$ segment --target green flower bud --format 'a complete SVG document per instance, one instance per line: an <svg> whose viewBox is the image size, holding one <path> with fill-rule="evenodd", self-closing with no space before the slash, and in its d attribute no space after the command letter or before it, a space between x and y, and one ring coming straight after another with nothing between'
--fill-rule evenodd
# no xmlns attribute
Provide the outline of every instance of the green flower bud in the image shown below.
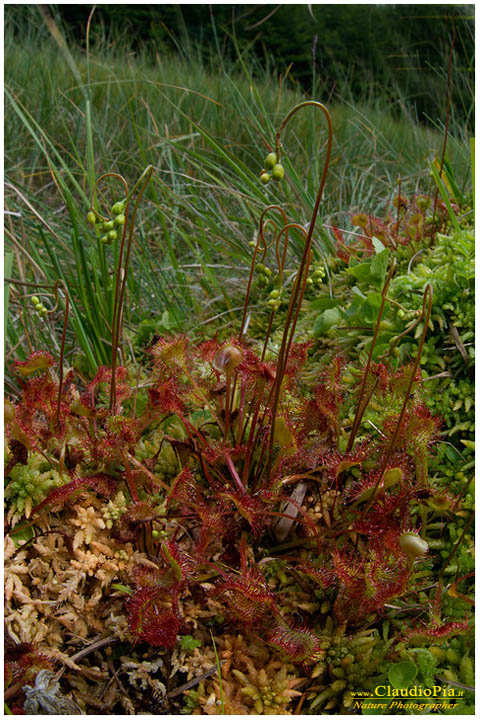
<svg viewBox="0 0 480 720"><path fill-rule="evenodd" d="M107 244L111 244L111 241L108 235L109 234L104 234L106 235L102 235L100 239L102 243Z"/></svg>
<svg viewBox="0 0 480 720"><path fill-rule="evenodd" d="M112 242L117 239L118 235L118 234L116 230L110 230L108 233L108 237L111 242Z"/></svg>
<svg viewBox="0 0 480 720"><path fill-rule="evenodd" d="M399 543L401 548L409 557L413 559L425 554L428 551L429 547L428 543L424 540L415 532L405 532L400 536Z"/></svg>
<svg viewBox="0 0 480 720"><path fill-rule="evenodd" d="M263 172L260 177L261 182L266 185L270 181L271 177L271 176L269 173L265 172Z"/></svg>
<svg viewBox="0 0 480 720"><path fill-rule="evenodd" d="M125 224L126 218L124 214L123 213L115 216L114 221L115 224L120 226Z"/></svg>
<svg viewBox="0 0 480 720"><path fill-rule="evenodd" d="M39 304L40 302L39 298L36 296L32 296L31 301L31 303L35 306Z"/></svg>
<svg viewBox="0 0 480 720"><path fill-rule="evenodd" d="M274 167L272 171L272 177L275 181L279 181L283 179L284 175L284 169L282 165L278 163L274 166Z"/></svg>
<svg viewBox="0 0 480 720"><path fill-rule="evenodd" d="M91 210L87 213L86 219L87 217L87 222L92 225L95 225L96 221L96 217L95 213Z"/></svg>
<svg viewBox="0 0 480 720"><path fill-rule="evenodd" d="M115 224L114 220L109 220L111 221L106 221L102 223L102 229L107 232L108 231L113 230L115 226Z"/></svg>
<svg viewBox="0 0 480 720"><path fill-rule="evenodd" d="M229 344L220 349L215 356L212 363L213 366L216 370L221 371L225 370L226 373L230 373L234 369L242 362L243 354L239 348L233 345Z"/></svg>
<svg viewBox="0 0 480 720"><path fill-rule="evenodd" d="M41 311L39 311L39 313L41 317L45 317L46 316L48 312L47 308L43 307Z"/></svg>
<svg viewBox="0 0 480 720"><path fill-rule="evenodd" d="M112 207L112 214L115 215L120 215L123 213L125 206L125 201L117 201Z"/></svg>
<svg viewBox="0 0 480 720"><path fill-rule="evenodd" d="M274 167L277 163L277 154L274 152L270 152L267 156L265 160L265 168L269 170L273 169Z"/></svg>

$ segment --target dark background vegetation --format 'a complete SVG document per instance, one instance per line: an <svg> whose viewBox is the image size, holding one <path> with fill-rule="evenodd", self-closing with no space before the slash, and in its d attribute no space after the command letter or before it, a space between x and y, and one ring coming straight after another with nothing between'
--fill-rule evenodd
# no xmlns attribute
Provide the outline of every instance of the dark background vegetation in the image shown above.
<svg viewBox="0 0 480 720"><path fill-rule="evenodd" d="M194 47L206 63L219 49L224 59L234 62L237 55L234 38L242 51L250 53L259 65L273 67L281 74L288 72L290 81L299 84L307 93L331 96L346 92L353 100L368 93L390 96L393 111L399 96L412 107L420 121L445 116L447 59L454 38L452 65L452 106L458 117L473 129L474 6L467 4L404 5L400 4L350 5L202 5L158 5L101 4L96 7L91 39L94 47L96 33L113 38L122 37L126 53L149 47L153 55L174 52L190 57ZM52 13L72 42L84 43L86 22L93 5L49 5ZM20 34L34 6L11 5L5 7L6 20L12 22Z"/></svg>

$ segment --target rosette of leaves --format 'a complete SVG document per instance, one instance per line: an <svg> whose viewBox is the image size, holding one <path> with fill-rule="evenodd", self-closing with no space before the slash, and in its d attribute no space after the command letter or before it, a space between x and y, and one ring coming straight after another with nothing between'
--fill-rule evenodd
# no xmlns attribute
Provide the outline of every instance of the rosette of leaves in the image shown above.
<svg viewBox="0 0 480 720"><path fill-rule="evenodd" d="M136 383L122 366L116 369L116 404L110 411L104 389L112 379L112 371L102 367L83 392L68 382L61 388L46 368L25 380L22 398L13 406L6 424L7 434L23 438L58 463L63 459L70 481L50 493L33 511L57 508L85 486L103 496L107 511L112 496L121 491L127 501L112 529L117 538L147 553L156 568L134 568L126 610L132 636L154 646L174 648L183 622L181 599L186 594L198 592L205 581L211 582L210 596L229 625L241 628L260 638L284 660L305 668L314 661L320 645L314 602L319 590L331 595L335 624L371 624L390 599L404 595L411 582L414 564L400 543L402 534L414 526L413 504L426 490L426 457L436 426L417 391L411 393L396 441L393 437L401 401L409 384L409 368L393 373L384 368L377 393L399 399L387 409L378 428L347 452L346 445L350 423L344 405L347 395L339 359L310 387L298 384L298 371L307 360L307 347L293 345L285 371L282 398L274 426L270 398L277 371L275 364L261 360L253 350L234 339L224 345L214 340L195 345L180 337L159 339L148 351L151 364L147 403L135 416L132 399ZM286 539L304 550L285 567L288 584L299 582L305 602L301 623L293 612L294 593L283 594L281 585L269 582L262 559L275 545L276 519L286 518ZM168 446L178 462L177 475L157 474L157 442L147 445L165 423L162 447ZM302 477L311 487L307 500L291 493ZM330 492L333 504L319 516L313 510ZM172 419L184 430L180 438L167 433ZM59 425L54 425L59 388L61 413ZM162 494L165 501L161 515L158 509ZM28 411L33 401L36 412Z"/></svg>

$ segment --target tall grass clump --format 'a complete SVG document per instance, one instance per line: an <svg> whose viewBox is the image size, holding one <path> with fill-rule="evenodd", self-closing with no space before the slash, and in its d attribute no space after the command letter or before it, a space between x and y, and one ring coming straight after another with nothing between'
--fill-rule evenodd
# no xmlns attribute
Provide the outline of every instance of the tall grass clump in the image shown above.
<svg viewBox="0 0 480 720"><path fill-rule="evenodd" d="M308 112L284 137L284 161L287 183L263 188L257 181L261 170L258 143L268 152L274 127L291 106L305 99L300 89L283 76L262 67L246 53L238 51L236 62L225 58L219 46L208 58L191 44L178 56L158 55L144 48L124 54L129 41L117 30L110 34L90 16L84 50L44 10L31 9L31 21L16 29L8 15L5 31L6 85L6 201L9 210L22 216L9 215L7 243L14 253L13 276L24 283L53 285L60 274L69 290L77 336L82 338L82 369L89 375L110 356L109 338L114 314L112 277L101 246L92 242L84 219L96 178L108 169L120 173L132 184L147 164L156 169L139 213L124 320L134 346L140 326L147 333L197 325L219 317L232 324L241 312L240 292L248 275L248 245L255 233L253 220L265 203L281 202L295 221L305 225L314 207L315 185L325 141ZM440 132L415 123L401 97L403 116L389 111L390 98L365 99L365 103L333 103L332 114L335 131L330 175L324 193L312 251L317 258L330 252L332 245L327 225L340 222L338 208L365 207L378 214L400 176L405 191L417 192L424 183L429 160L441 149ZM8 335L10 346L20 345L26 351L37 335L47 343L51 333L32 324L25 309L27 285L12 285L12 318ZM449 153L458 184L468 185L468 146L453 121L449 129ZM94 278L95 310L91 323L82 284L85 274ZM291 253L300 253L301 243L292 236Z"/></svg>

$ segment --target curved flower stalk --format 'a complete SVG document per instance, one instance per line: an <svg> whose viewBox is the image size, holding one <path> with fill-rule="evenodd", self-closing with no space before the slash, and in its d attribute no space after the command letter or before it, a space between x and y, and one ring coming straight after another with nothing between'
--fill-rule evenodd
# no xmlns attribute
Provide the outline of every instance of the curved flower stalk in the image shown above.
<svg viewBox="0 0 480 720"><path fill-rule="evenodd" d="M110 396L110 409L113 413L116 403L116 386L115 382L117 357L120 341L123 303L128 275L129 264L133 240L133 234L138 207L153 172L153 166L149 164L130 191L123 176L117 173L107 173L98 178L92 190L91 201L91 207L87 217L93 225L97 220L102 222L104 229L108 228L111 223L112 227L102 239L105 242L114 241L118 238L115 226L122 227L122 234L120 244L116 274L115 292L112 323L112 374ZM124 190L124 198L112 206L112 211L115 216L114 220L104 216L94 208L94 199L98 185L107 178L116 178L122 183ZM129 218L130 202L133 196L138 191L133 210Z"/></svg>
<svg viewBox="0 0 480 720"><path fill-rule="evenodd" d="M405 415L411 392L419 367L426 335L428 328L431 313L433 298L433 289L431 284L428 284L425 289L423 298L422 315L424 322L424 328L419 343L416 357L412 367L403 403L387 450L383 457L377 481L372 494L364 509L362 516L366 514L373 502L377 491L394 450L395 446Z"/></svg>
<svg viewBox="0 0 480 720"><path fill-rule="evenodd" d="M68 323L69 313L69 298L67 286L62 279L58 279L55 284L54 290L56 302L55 307L49 312L51 313L55 312L58 306L59 300L58 290L60 285L62 285L65 293L65 305L63 325L59 363L59 379L58 394L56 418L57 427L60 425L60 414L61 400L63 385L63 364L66 332Z"/></svg>
<svg viewBox="0 0 480 720"><path fill-rule="evenodd" d="M272 458L275 429L275 421L279 400L281 387L296 326L297 321L305 290L309 267L311 260L311 251L312 239L320 204L325 186L330 160L333 141L333 128L330 113L324 105L317 101L305 101L295 106L287 115L282 122L276 135L275 146L278 161L281 155L281 135L291 118L300 110L306 107L318 108L324 115L328 126L328 138L325 159L319 187L316 198L314 207L306 235L304 250L291 295L277 364L277 375L274 383L272 405L272 425L270 433L268 456L270 463Z"/></svg>
<svg viewBox="0 0 480 720"><path fill-rule="evenodd" d="M63 384L63 365L65 346L66 333L68 325L70 303L69 298L68 289L63 279L57 279L54 285L24 282L11 278L8 281L21 285L45 289L53 289L55 300L55 306L49 310L40 303L39 299L35 296L32 297L34 307L38 312L41 307L41 316L52 315L57 311L59 303L59 287L62 286L65 294L65 304L59 363L59 378L58 395L56 417L56 426L60 427L60 409ZM37 359L38 366L35 362L28 361L25 363L16 363L17 369L23 365L23 372L19 371L23 375L27 375L39 368L45 360Z"/></svg>
<svg viewBox="0 0 480 720"><path fill-rule="evenodd" d="M272 217L265 220L266 214L272 210L276 210L281 214L284 225L287 225L287 216L283 208L278 205L269 205L262 213L259 223L259 229L257 237L257 241L254 245L254 252L252 258L243 311L239 340L241 341L246 332L247 326L247 314L254 272L257 263L260 250L260 246L262 246L262 254L260 262L264 263L268 250L271 245L268 245L265 236L265 232L267 225L272 226L274 242L278 237L278 231L277 226ZM288 241L288 236L285 241L285 248L281 270L283 271ZM276 250L277 256L277 260L280 273L280 265L277 246Z"/></svg>
<svg viewBox="0 0 480 720"><path fill-rule="evenodd" d="M379 331L380 325L387 296L388 287L395 271L396 263L394 258L387 276L382 292L382 298L373 337L370 348L360 390L360 397L346 450L347 453L351 451L361 420L375 389L375 385L366 400L364 398L364 393L373 355L374 350Z"/></svg>

